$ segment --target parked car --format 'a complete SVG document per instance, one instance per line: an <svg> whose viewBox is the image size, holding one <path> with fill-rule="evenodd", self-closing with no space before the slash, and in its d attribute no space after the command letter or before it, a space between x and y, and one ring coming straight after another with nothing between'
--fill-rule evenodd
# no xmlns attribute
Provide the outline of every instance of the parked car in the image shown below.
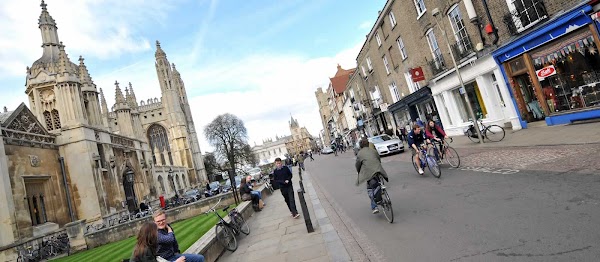
<svg viewBox="0 0 600 262"><path fill-rule="evenodd" d="M190 199L193 202L197 201L201 198L201 194L202 195L198 189L191 189L185 192L184 191L183 197L186 198Z"/></svg>
<svg viewBox="0 0 600 262"><path fill-rule="evenodd" d="M218 181L214 181L209 184L211 189L210 192L211 196L217 195L217 194L221 193L221 185Z"/></svg>
<svg viewBox="0 0 600 262"><path fill-rule="evenodd" d="M250 169L246 172L255 180L259 180L261 178L262 174L262 170L260 168L256 167L251 169Z"/></svg>
<svg viewBox="0 0 600 262"><path fill-rule="evenodd" d="M324 147L321 151L322 154L330 154L334 153L333 149L332 149L328 146L326 147Z"/></svg>
<svg viewBox="0 0 600 262"><path fill-rule="evenodd" d="M231 186L231 180L226 180L224 185L222 187L222 191L223 193L231 191L232 187ZM240 189L239 188L241 184L241 180L243 176L239 175L234 178L236 185L236 189Z"/></svg>
<svg viewBox="0 0 600 262"><path fill-rule="evenodd" d="M399 139L391 137L385 134L367 138L369 142L373 143L379 155L385 155L404 151L404 146L403 142Z"/></svg>

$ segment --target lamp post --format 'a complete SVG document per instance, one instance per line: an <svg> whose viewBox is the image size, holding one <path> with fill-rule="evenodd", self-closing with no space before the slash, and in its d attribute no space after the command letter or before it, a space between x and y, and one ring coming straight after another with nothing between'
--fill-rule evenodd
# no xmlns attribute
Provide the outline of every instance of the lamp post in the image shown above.
<svg viewBox="0 0 600 262"><path fill-rule="evenodd" d="M483 144L484 143L478 123L471 105L470 100L466 92L466 89L453 52L448 38L446 32L440 25L438 21L438 17L440 13L439 9L437 7L431 11L437 26L441 33L443 35L448 47L454 67L456 73L462 90L463 92L463 96L466 102L470 117L473 119L474 126L478 135L479 143Z"/></svg>

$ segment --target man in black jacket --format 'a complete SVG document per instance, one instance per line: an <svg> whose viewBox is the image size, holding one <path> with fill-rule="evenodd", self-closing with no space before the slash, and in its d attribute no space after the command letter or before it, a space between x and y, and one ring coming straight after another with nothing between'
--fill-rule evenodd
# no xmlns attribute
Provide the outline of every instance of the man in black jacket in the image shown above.
<svg viewBox="0 0 600 262"><path fill-rule="evenodd" d="M288 167L284 168L282 162L280 158L275 159L276 168L273 173L275 182L280 184L280 189L286 203L290 211L293 218L298 218L299 216L298 212L296 209L294 193L292 182L292 172Z"/></svg>

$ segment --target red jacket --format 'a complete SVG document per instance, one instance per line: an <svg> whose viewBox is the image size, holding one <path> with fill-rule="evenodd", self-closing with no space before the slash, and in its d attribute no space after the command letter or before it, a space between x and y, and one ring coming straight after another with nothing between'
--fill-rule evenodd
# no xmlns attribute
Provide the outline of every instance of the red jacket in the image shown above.
<svg viewBox="0 0 600 262"><path fill-rule="evenodd" d="M436 125L435 126L435 127L438 133L442 135L441 139L442 138L446 136L446 135L444 131L440 126ZM425 133L427 138L430 139L434 139L435 137L431 131L427 130L427 128L426 127Z"/></svg>

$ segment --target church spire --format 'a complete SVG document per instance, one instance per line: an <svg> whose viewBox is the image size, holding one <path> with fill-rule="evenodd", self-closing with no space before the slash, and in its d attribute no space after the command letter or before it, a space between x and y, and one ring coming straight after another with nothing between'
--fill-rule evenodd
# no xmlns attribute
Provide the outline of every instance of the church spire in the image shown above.
<svg viewBox="0 0 600 262"><path fill-rule="evenodd" d="M156 48L155 57L157 58L162 57L166 57L166 54L162 49L160 45L160 43L157 39L156 44Z"/></svg>
<svg viewBox="0 0 600 262"><path fill-rule="evenodd" d="M42 0L40 6L42 7L42 11L39 18L38 23L39 27L41 31L43 42L43 47L50 46L57 46L59 43L56 23L47 10L47 6L43 0Z"/></svg>
<svg viewBox="0 0 600 262"><path fill-rule="evenodd" d="M100 88L101 103L102 111L103 114L108 114L108 108L104 93L103 92L102 88Z"/></svg>

